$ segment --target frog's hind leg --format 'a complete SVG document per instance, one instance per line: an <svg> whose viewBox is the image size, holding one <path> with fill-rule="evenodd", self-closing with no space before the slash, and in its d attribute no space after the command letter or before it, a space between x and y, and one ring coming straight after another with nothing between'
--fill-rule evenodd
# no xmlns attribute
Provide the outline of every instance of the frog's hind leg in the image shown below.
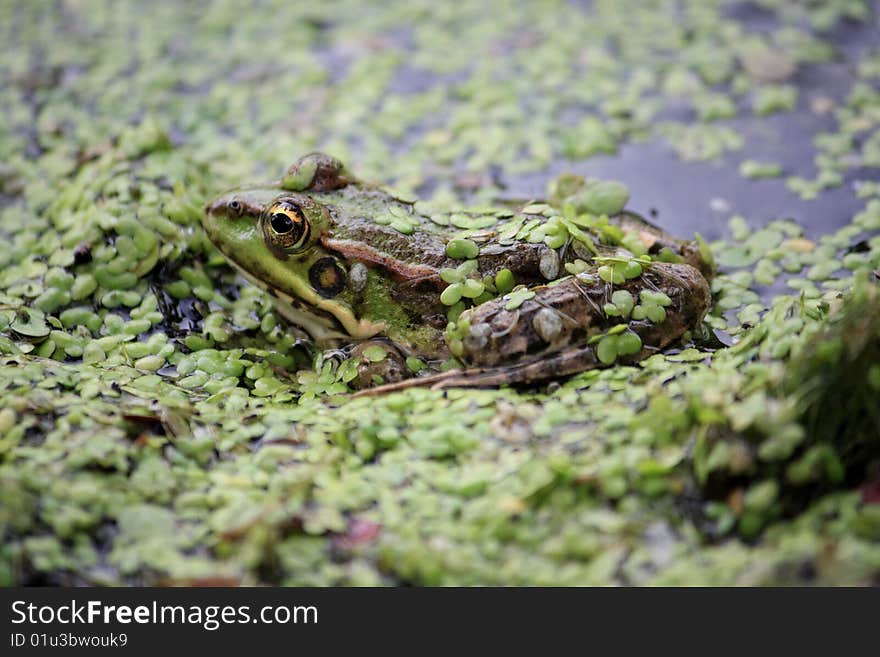
<svg viewBox="0 0 880 657"><path fill-rule="evenodd" d="M410 379L375 387L357 392L354 396L373 396L415 387L426 387L432 389L496 387L504 385L520 384L527 385L550 379L566 376L602 366L591 347L585 345L580 347L571 348L539 360L501 367L454 370L435 375Z"/></svg>
<svg viewBox="0 0 880 657"><path fill-rule="evenodd" d="M577 347L573 347L549 356L545 356L538 360L489 369L468 369L449 372L457 375L431 385L432 390L454 387L491 387L509 384L532 384L551 379L567 376L601 366L592 347L584 345Z"/></svg>
<svg viewBox="0 0 880 657"><path fill-rule="evenodd" d="M447 388L456 387L489 387L510 384L527 384L577 373L601 366L590 339L602 336L617 326L638 336L642 348L622 361L635 362L667 346L701 321L710 304L711 294L708 283L699 271L689 264L652 262L639 277L612 287L592 271L564 279L555 284L533 288L533 295L514 308L505 297L488 301L464 312L460 317L469 327L462 341L462 352L459 357L470 366L465 369L383 385L358 393L364 395L373 395L413 387ZM629 320L624 326L618 317L608 315L603 306L611 301L614 288L627 291L632 300L639 299L645 289L668 296L663 318L659 321Z"/></svg>

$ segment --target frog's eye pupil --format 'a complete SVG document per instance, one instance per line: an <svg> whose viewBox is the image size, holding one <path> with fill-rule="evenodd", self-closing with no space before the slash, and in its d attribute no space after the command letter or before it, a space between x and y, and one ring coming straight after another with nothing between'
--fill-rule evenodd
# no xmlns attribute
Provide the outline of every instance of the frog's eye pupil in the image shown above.
<svg viewBox="0 0 880 657"><path fill-rule="evenodd" d="M270 222L273 230L279 234L284 234L293 230L293 223L289 216L280 212L272 215Z"/></svg>
<svg viewBox="0 0 880 657"><path fill-rule="evenodd" d="M236 213L240 213L241 209L241 204L237 201L232 201L229 206L232 211Z"/></svg>

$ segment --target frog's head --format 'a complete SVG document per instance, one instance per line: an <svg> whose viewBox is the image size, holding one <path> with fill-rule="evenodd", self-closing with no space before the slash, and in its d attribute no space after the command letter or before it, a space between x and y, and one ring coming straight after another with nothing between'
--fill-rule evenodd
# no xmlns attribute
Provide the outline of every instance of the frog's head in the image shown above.
<svg viewBox="0 0 880 657"><path fill-rule="evenodd" d="M321 240L331 233L333 222L330 209L310 193L337 189L350 181L339 161L321 154L311 154L292 165L283 179L273 184L237 189L223 194L207 204L203 218L203 225L210 239L248 280L265 289L279 301L279 309L290 319L304 328L317 339L339 338L348 335L358 338L370 337L381 331L385 326L355 316L349 299L364 282L349 273L348 264L337 254L325 248Z"/></svg>

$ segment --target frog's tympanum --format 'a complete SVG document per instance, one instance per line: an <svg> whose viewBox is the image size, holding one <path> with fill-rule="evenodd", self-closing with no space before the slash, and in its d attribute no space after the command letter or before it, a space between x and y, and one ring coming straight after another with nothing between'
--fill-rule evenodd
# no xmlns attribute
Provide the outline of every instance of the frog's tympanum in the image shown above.
<svg viewBox="0 0 880 657"><path fill-rule="evenodd" d="M418 385L438 387L481 386L539 382L618 362L632 363L670 345L700 323L710 303L711 258L700 242L677 240L624 208L626 188L567 175L551 183L550 201L443 212L354 178L337 159L315 152L298 160L278 182L237 188L208 203L203 221L207 234L226 257L247 279L272 294L282 315L308 333L320 348L346 347L345 353L361 362L352 386L380 391Z"/></svg>

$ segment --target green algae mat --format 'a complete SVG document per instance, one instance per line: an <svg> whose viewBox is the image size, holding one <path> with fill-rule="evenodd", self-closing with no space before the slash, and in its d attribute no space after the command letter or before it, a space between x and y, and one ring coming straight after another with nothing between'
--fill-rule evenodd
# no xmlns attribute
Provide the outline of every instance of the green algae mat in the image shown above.
<svg viewBox="0 0 880 657"><path fill-rule="evenodd" d="M880 45L878 4L853 0L510 2L260 3L1 2L0 7L0 471L0 583L122 585L135 584L434 585L877 584L880 580ZM362 177L443 207L484 205L506 199L541 199L551 178L565 171L617 180L629 187L630 207L681 238L700 232L714 255L713 305L700 331L635 365L616 365L532 388L411 390L373 397L352 397L339 361L316 354L274 310L270 296L242 279L208 240L200 224L205 201L236 184L274 178L298 157L315 149L334 154Z"/></svg>

